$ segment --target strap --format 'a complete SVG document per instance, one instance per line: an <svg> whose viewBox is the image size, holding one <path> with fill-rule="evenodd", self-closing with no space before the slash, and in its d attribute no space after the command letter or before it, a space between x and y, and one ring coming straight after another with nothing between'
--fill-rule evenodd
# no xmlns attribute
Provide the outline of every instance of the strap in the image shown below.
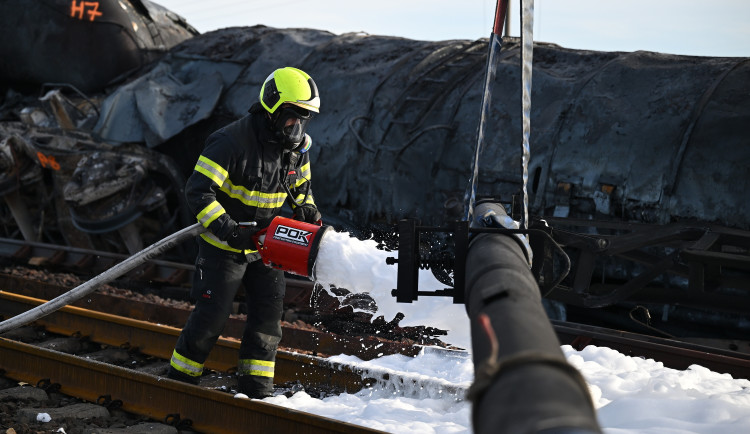
<svg viewBox="0 0 750 434"><path fill-rule="evenodd" d="M295 168L302 154L292 151L287 153L286 159L282 172L282 180L281 184L283 189L287 195L287 199L292 209L305 204L311 190L311 185L309 185L304 197L300 204L295 200L287 184L287 177L290 169ZM309 179L307 183L310 183Z"/></svg>

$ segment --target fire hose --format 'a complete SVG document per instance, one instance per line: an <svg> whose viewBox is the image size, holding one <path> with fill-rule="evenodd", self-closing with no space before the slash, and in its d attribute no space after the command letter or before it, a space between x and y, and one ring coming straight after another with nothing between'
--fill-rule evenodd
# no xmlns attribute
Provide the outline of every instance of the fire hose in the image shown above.
<svg viewBox="0 0 750 434"><path fill-rule="evenodd" d="M330 226L312 224L283 217L277 215L268 227L258 232L256 240L258 251L265 265L274 268L305 277L311 277L321 240ZM61 295L45 303L0 323L0 334L27 324L46 316L94 291L100 286L121 276L152 259L157 257L179 244L206 231L200 223L195 223L157 242L133 255L104 272Z"/></svg>
<svg viewBox="0 0 750 434"><path fill-rule="evenodd" d="M0 322L0 334L9 331L32 322L52 313L65 306L76 301L94 291L100 286L113 280L125 274L148 261L157 257L184 241L206 231L200 223L196 223L172 234L133 255L104 272L61 295L45 303L4 321Z"/></svg>

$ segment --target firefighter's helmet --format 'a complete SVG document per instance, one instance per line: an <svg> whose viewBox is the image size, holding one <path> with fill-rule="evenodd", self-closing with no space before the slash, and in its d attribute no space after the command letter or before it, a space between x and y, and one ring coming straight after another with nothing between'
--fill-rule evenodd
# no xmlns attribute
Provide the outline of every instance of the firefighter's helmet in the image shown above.
<svg viewBox="0 0 750 434"><path fill-rule="evenodd" d="M317 87L313 79L306 73L296 68L290 67L278 68L270 74L265 81L261 89L259 98L262 105L269 113L274 114L281 105L286 103L291 104L315 113L319 113L320 104L320 100Z"/></svg>

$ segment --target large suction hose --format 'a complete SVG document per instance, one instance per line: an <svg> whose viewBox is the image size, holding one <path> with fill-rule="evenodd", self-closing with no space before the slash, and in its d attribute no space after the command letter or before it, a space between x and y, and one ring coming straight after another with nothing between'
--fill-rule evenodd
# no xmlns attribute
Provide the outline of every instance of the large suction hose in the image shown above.
<svg viewBox="0 0 750 434"><path fill-rule="evenodd" d="M466 306L471 322L471 333L476 379L468 395L473 402L473 424L475 433L513 433L582 434L601 433L587 385L578 371L567 363L554 330L542 306L540 291L532 274L521 244L510 235L495 233L482 233L473 238L469 246L466 264ZM475 206L476 226L491 226L493 219L481 217L494 214L502 218L507 215L502 205L495 203L482 203Z"/></svg>

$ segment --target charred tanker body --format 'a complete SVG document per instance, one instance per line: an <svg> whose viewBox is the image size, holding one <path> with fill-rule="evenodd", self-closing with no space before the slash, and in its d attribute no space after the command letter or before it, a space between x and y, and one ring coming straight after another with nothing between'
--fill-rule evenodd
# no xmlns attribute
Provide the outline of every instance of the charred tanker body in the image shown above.
<svg viewBox="0 0 750 434"><path fill-rule="evenodd" d="M150 71L112 93L103 103L95 133L112 142L139 142L174 157L185 172L189 172L209 122L221 124L245 114L250 98L263 82L261 70L269 64L300 64L320 75L327 85L327 100L336 101L312 131L319 137L311 151L322 172L323 205L352 221L392 221L409 216L435 224L459 215L462 204L474 148L487 44L487 40L427 42L358 34L333 35L323 31L254 27L222 30L194 38L174 49ZM613 53L572 50L541 43L535 44L531 142L534 146L529 166L532 215L654 223L697 220L748 230L750 205L740 198L750 184L744 165L750 160L749 135L750 103L739 96L747 92L750 64L747 59L686 57L646 52ZM486 147L481 158L478 195L508 198L520 190L520 151L511 132L520 130L520 115L514 108L519 97L518 40L506 40L498 67Z"/></svg>
<svg viewBox="0 0 750 434"><path fill-rule="evenodd" d="M97 92L158 58L169 48L199 33L179 16L168 10L147 0L43 0L32 2L20 0L5 0L0 7L0 57L4 59L0 67L0 77L3 82L36 90L41 83L64 83L86 92Z"/></svg>
<svg viewBox="0 0 750 434"><path fill-rule="evenodd" d="M153 241L190 222L179 212L184 178L167 156L150 151L139 144L123 144L115 148L91 136L91 129L98 121L100 98L106 94L106 87L121 83L130 75L159 58L171 47L199 33L177 14L146 0L104 0L96 1L46 0L30 3L11 0L0 5L0 36L4 42L0 48L4 61L0 67L4 97L1 116L4 121L21 118L21 123L4 123L0 145L3 170L0 189L11 216L24 239L69 244L82 247L131 252L139 251L146 241ZM5 236L13 236L13 230L5 215ZM61 90L74 96L73 102Z"/></svg>
<svg viewBox="0 0 750 434"><path fill-rule="evenodd" d="M294 64L319 77L324 100L334 102L310 129L316 141L310 152L317 168L315 183L320 207L331 223L345 226L391 224L403 217L416 217L427 224L440 224L460 219L475 142L487 40L427 42L360 34L334 35L325 31L258 27L223 29L185 41L124 85L101 94L47 93L35 107L4 104L2 134L7 156L27 155L40 176L18 177L18 162L6 164L11 186L37 182L51 199L44 232L37 223L27 224L26 232L52 234L67 221L89 240L120 234L125 223L148 228L148 215L166 207L177 227L183 212L177 180L191 172L207 133L243 115L264 79L264 72L275 65ZM575 317L578 308L607 307L644 322L636 316L658 308L667 327L682 316L689 322L714 323L739 336L745 334L750 286L748 279L748 202L744 199L750 183L746 169L750 164L750 103L745 97L750 77L748 59L675 56L648 52L614 53L571 50L539 42L535 44L530 173L530 213L570 255L572 271L564 281L555 282L554 258L536 261L536 275L558 285L546 295L563 303L560 316ZM508 199L520 191L520 139L507 132L520 130L518 40L505 39L500 57L485 148L481 158L478 195ZM110 163L113 154L164 156L162 164L121 171L123 178L151 180L164 192L165 200L147 200L124 187L98 198L113 203L131 198L143 215L115 221L102 212L97 234L91 231L97 215L80 216L85 203L76 192L108 184L93 169ZM48 157L53 147L66 155L82 136L91 147L56 172ZM452 267L441 252L432 266L449 282ZM14 213L5 214L7 236L19 233ZM68 186L76 170L85 184ZM60 130L66 117L74 119L67 134ZM18 205L18 198L6 196L6 203Z"/></svg>

